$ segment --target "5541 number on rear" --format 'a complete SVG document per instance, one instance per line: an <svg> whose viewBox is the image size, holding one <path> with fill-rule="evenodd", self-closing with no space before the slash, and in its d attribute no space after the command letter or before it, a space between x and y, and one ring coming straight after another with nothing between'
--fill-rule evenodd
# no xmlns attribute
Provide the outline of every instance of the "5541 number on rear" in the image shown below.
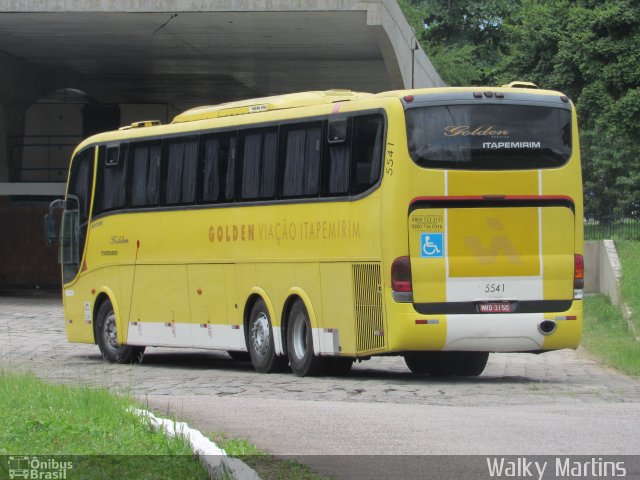
<svg viewBox="0 0 640 480"><path fill-rule="evenodd" d="M501 293L505 292L505 284L503 283L487 283L489 284L485 284L484 293Z"/></svg>

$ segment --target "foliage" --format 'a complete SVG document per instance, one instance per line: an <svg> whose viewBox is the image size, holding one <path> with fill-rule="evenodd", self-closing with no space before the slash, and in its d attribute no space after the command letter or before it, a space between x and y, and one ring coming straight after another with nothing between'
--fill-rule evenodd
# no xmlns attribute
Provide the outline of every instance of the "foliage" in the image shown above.
<svg viewBox="0 0 640 480"><path fill-rule="evenodd" d="M640 5L636 2L622 0L549 0L543 1L523 0L517 20L505 28L505 38L510 50L501 60L497 77L503 80L518 77L525 77L545 88L561 90L575 100L581 126L586 206L587 214L598 216L610 214L637 216L640 204L640 171L636 161L639 151L636 140L640 131L640 24Z"/></svg>
<svg viewBox="0 0 640 480"><path fill-rule="evenodd" d="M401 4L417 33L417 37L444 80L453 85L503 84L516 79L532 81L545 88L562 91L575 101L581 128L581 150L584 167L585 205L588 217L611 214L640 217L640 151L637 140L640 136L640 3L634 0L487 0L481 1L459 0L401 0Z"/></svg>
<svg viewBox="0 0 640 480"><path fill-rule="evenodd" d="M485 84L490 79L504 47L503 27L517 10L519 2L512 0L459 1L455 0L401 0L400 3L407 15L409 21L416 32L416 36L445 82L454 85L462 85Z"/></svg>

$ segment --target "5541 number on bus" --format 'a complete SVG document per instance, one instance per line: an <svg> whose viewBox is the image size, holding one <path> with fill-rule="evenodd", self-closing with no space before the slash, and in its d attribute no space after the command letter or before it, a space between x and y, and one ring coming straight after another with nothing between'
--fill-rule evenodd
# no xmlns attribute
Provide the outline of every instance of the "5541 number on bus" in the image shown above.
<svg viewBox="0 0 640 480"><path fill-rule="evenodd" d="M498 293L505 292L505 284L503 283L487 283L486 285L485 283L484 293Z"/></svg>

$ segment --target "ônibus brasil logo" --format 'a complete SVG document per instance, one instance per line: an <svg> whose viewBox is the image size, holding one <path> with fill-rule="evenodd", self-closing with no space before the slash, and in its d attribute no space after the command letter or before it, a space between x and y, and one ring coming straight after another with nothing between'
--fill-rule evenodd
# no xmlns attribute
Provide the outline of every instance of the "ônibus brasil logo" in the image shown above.
<svg viewBox="0 0 640 480"><path fill-rule="evenodd" d="M49 458L43 461L37 457L23 456L10 456L8 459L9 475L9 479L63 480L67 479L67 471L73 469L73 462L67 461L61 461Z"/></svg>

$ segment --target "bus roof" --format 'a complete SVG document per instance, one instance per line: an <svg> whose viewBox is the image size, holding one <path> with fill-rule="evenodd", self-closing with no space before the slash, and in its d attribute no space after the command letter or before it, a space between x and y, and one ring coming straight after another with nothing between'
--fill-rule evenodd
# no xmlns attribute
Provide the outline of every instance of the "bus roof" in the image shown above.
<svg viewBox="0 0 640 480"><path fill-rule="evenodd" d="M280 110L326 105L342 102L357 103L361 101L369 101L377 99L401 99L408 96L437 95L466 92L516 92L526 95L549 95L561 97L562 93L546 90L534 89L529 86L523 88L521 82L498 87L494 86L476 87L444 87L398 90L382 92L376 94L339 89L335 89L323 91L311 91L235 101L217 105L205 106L193 108L177 115L170 124L162 125L158 121L152 120L140 121L111 132L100 133L86 139L77 147L74 153L88 145L97 142L114 141L124 138L140 138L155 134L164 134L191 130L188 123L226 117L252 115L260 113L274 112Z"/></svg>
<svg viewBox="0 0 640 480"><path fill-rule="evenodd" d="M180 123L229 116L283 109L287 109L354 100L374 96L369 93L335 89L324 91L312 91L237 101L213 106L197 107L186 111L176 116L171 123Z"/></svg>

